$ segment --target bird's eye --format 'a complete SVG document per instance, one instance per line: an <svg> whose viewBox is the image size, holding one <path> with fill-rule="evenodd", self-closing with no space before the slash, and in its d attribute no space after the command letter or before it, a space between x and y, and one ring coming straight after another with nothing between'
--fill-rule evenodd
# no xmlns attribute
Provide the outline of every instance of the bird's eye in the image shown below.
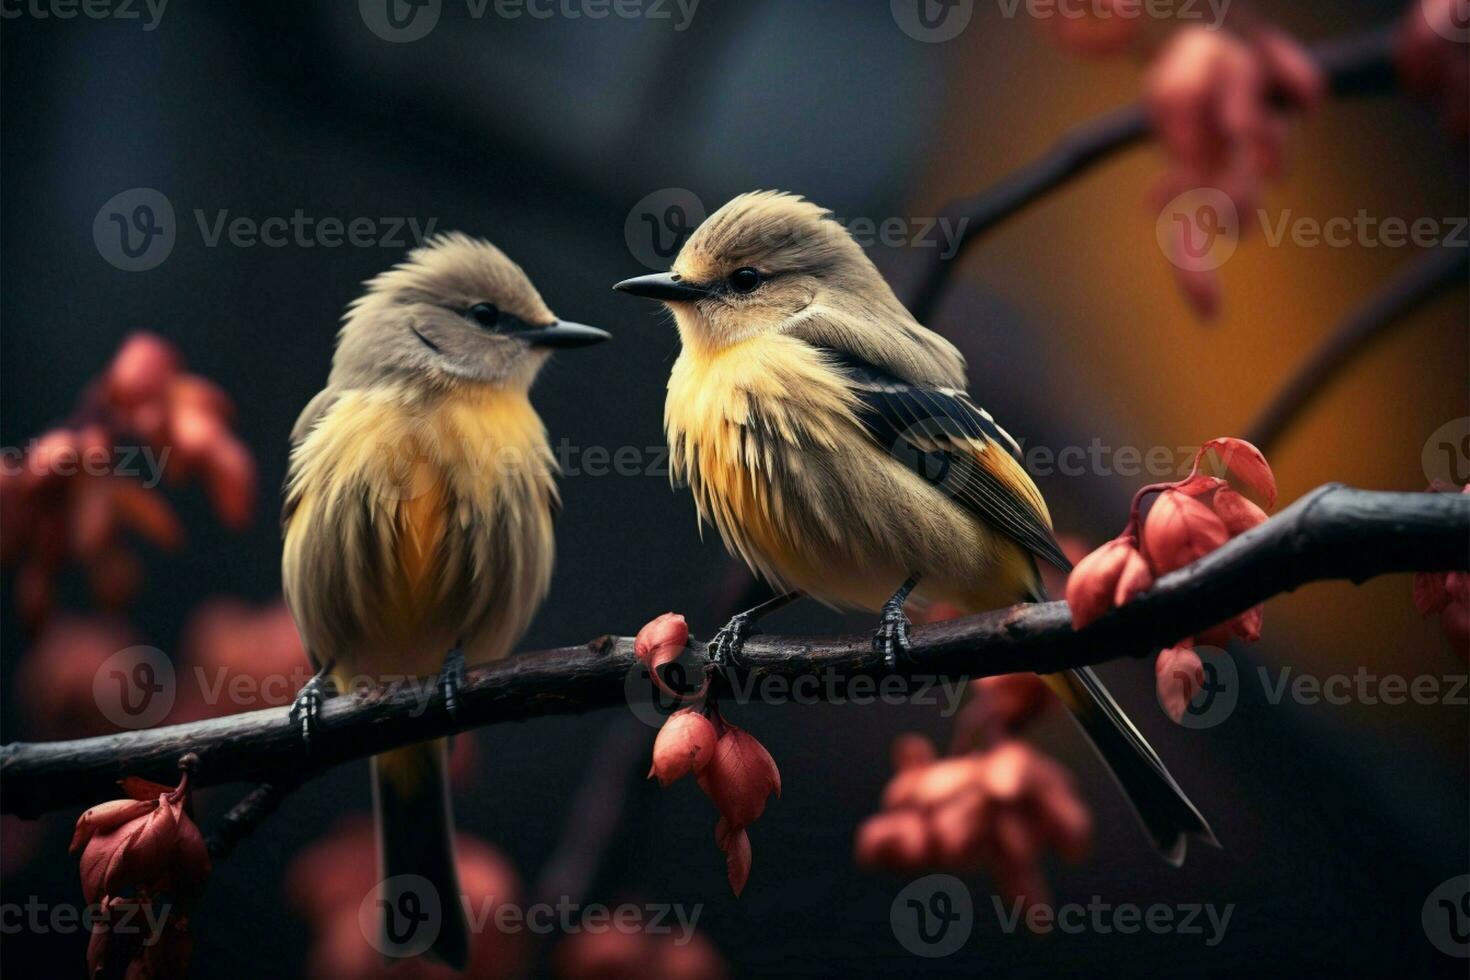
<svg viewBox="0 0 1470 980"><path fill-rule="evenodd" d="M729 276L729 282L732 289L738 293L747 294L753 291L762 284L763 278L760 272L754 268L746 267L737 270Z"/></svg>
<svg viewBox="0 0 1470 980"><path fill-rule="evenodd" d="M469 309L468 313L469 317L482 327L493 328L497 326L500 316L500 311L494 305L487 303L478 303Z"/></svg>

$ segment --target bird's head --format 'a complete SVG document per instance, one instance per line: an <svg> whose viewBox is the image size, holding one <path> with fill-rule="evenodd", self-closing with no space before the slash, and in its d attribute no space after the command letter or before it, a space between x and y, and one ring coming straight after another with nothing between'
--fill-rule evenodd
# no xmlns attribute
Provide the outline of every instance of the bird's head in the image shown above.
<svg viewBox="0 0 1470 980"><path fill-rule="evenodd" d="M668 273L643 276L617 283L616 290L665 302L675 315L684 343L718 350L768 332L777 332L815 304L857 305L869 300L885 308L898 303L884 280L845 228L828 211L800 197L786 193L759 191L735 197L703 222L685 244Z"/></svg>
<svg viewBox="0 0 1470 980"><path fill-rule="evenodd" d="M405 261L366 282L367 291L347 309L333 364L333 381L352 388L383 380L444 384L458 381L528 389L551 349L587 346L610 338L606 331L560 320L552 313L522 269L491 243L459 233L437 235L408 255Z"/></svg>

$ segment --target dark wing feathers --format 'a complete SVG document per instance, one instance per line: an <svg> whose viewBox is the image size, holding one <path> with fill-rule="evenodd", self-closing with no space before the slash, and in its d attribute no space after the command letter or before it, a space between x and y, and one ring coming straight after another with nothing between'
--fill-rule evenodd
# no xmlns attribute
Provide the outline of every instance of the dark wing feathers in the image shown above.
<svg viewBox="0 0 1470 980"><path fill-rule="evenodd" d="M852 381L852 390L860 401L859 417L876 443L891 455L950 496L970 512L1059 569L1068 570L1072 566L1059 547L1045 518L1013 481L1027 479L1020 465L1021 450L1014 440L962 391L910 384L849 353L823 349Z"/></svg>

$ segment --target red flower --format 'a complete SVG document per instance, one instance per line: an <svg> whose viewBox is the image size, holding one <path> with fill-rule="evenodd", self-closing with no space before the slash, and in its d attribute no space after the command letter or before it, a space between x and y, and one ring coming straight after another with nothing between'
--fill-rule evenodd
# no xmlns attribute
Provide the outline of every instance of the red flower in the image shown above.
<svg viewBox="0 0 1470 980"><path fill-rule="evenodd" d="M969 688L969 700L958 715L951 744L951 753L991 747L1015 735L1050 706L1056 700L1049 689L1037 674L1019 673L985 678L972 682ZM926 737L911 735L894 740L895 752L904 745L906 754L902 760L895 755L894 769L904 769L910 760L932 761L933 746ZM922 752L930 752L929 759L923 759Z"/></svg>
<svg viewBox="0 0 1470 980"><path fill-rule="evenodd" d="M755 822L763 812L767 797L773 794L779 797L781 792L781 777L773 759L761 743L746 731L726 722L711 759L697 777L701 786L732 829L742 829Z"/></svg>
<svg viewBox="0 0 1470 980"><path fill-rule="evenodd" d="M934 760L932 745L928 754L906 749L907 763L884 790L883 812L868 819L857 832L855 852L858 865L910 874L936 869L965 874L988 869L1003 897L1023 897L1032 902L1045 901L1047 889L1040 870L1043 851L1050 847L1067 860L1078 860L1085 854L1091 838L1091 817L1064 768L1021 741L1009 740L987 751Z"/></svg>
<svg viewBox="0 0 1470 980"><path fill-rule="evenodd" d="M635 637L635 655L648 671L655 684L666 693L676 698L682 697L666 684L660 672L661 668L677 659L688 645L689 631L685 618L680 614L669 612L658 617L644 626Z"/></svg>
<svg viewBox="0 0 1470 980"><path fill-rule="evenodd" d="M1168 716L1177 723L1181 720L1195 694L1203 687L1205 678L1202 661L1190 645L1181 645L1160 651L1155 663L1156 685L1158 700Z"/></svg>
<svg viewBox="0 0 1470 980"><path fill-rule="evenodd" d="M1143 531L1143 548L1154 571L1161 575L1188 565L1224 544L1230 535L1220 518L1206 505L1193 496L1171 489L1163 492L1150 510Z"/></svg>
<svg viewBox="0 0 1470 980"><path fill-rule="evenodd" d="M187 812L187 779L185 775L175 789L130 776L120 782L130 798L106 802L88 810L78 820L70 848L72 853L81 852L80 869L84 896L103 911L102 922L95 928L88 949L89 977L127 976L128 980L182 976L192 947L187 915L201 894L210 872L210 859L202 836ZM157 924L159 934L148 935L138 923Z"/></svg>
<svg viewBox="0 0 1470 980"><path fill-rule="evenodd" d="M696 708L685 708L673 713L664 723L654 744L652 766L649 777L657 776L661 786L666 787L691 772L702 772L713 757L718 736L714 724Z"/></svg>
<svg viewBox="0 0 1470 980"><path fill-rule="evenodd" d="M52 739L80 738L117 732L119 726L105 717L93 688L105 663L116 654L141 643L133 628L118 619L67 615L50 620L22 656L14 680L17 701L26 720L28 732L37 737Z"/></svg>
<svg viewBox="0 0 1470 980"><path fill-rule="evenodd" d="M71 853L81 852L81 875L84 894L90 902L102 902L105 898L134 894L150 898L164 896L184 909L192 906L201 893L210 871L210 859L201 834L186 811L187 775L173 788L129 776L120 783L130 798L101 804L86 811L78 820L70 847Z"/></svg>
<svg viewBox="0 0 1470 980"><path fill-rule="evenodd" d="M1293 110L1311 110L1321 102L1327 87L1320 67L1298 43L1282 32L1260 28L1243 36L1224 30L1195 27L1178 32L1165 43L1147 73L1143 96L1170 169L1157 183L1151 196L1160 208L1189 192L1215 191L1230 200L1236 217L1220 216L1221 232L1238 236L1248 227L1266 181L1279 179L1284 169L1287 124L1275 101L1279 93ZM1203 317L1219 312L1219 269L1176 260L1175 276L1189 304ZM1169 226L1174 257L1182 256L1193 229L1185 222Z"/></svg>
<svg viewBox="0 0 1470 980"><path fill-rule="evenodd" d="M1065 596L1071 610L1074 629L1080 629L1094 621L1123 601L1152 583L1148 569L1137 549L1135 539L1130 535L1124 535L1105 544L1085 557L1075 566L1067 580ZM1125 572L1127 576L1126 589L1124 580Z"/></svg>

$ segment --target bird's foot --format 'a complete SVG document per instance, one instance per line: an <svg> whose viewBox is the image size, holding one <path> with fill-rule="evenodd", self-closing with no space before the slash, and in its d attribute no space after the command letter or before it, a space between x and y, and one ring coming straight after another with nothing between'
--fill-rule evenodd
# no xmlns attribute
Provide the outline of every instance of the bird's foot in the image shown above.
<svg viewBox="0 0 1470 980"><path fill-rule="evenodd" d="M296 694L289 713L289 720L299 726L303 746L309 749L313 734L319 729L319 717L321 705L328 695L328 688L331 683L328 673L333 665L329 664L316 673Z"/></svg>
<svg viewBox="0 0 1470 980"><path fill-rule="evenodd" d="M900 659L908 662L912 661L909 633L910 622L904 612L903 603L891 600L882 607L880 624L873 637L873 648L884 655L885 665L891 670L897 669Z"/></svg>
<svg viewBox="0 0 1470 980"><path fill-rule="evenodd" d="M707 645L707 653L712 664L721 668L733 666L737 663L746 639L755 632L755 625L749 613L744 612L735 614Z"/></svg>
<svg viewBox="0 0 1470 980"><path fill-rule="evenodd" d="M451 718L456 718L459 710L459 693L465 682L466 665L463 651L457 647L447 654L437 681L438 687L443 694L446 711Z"/></svg>

